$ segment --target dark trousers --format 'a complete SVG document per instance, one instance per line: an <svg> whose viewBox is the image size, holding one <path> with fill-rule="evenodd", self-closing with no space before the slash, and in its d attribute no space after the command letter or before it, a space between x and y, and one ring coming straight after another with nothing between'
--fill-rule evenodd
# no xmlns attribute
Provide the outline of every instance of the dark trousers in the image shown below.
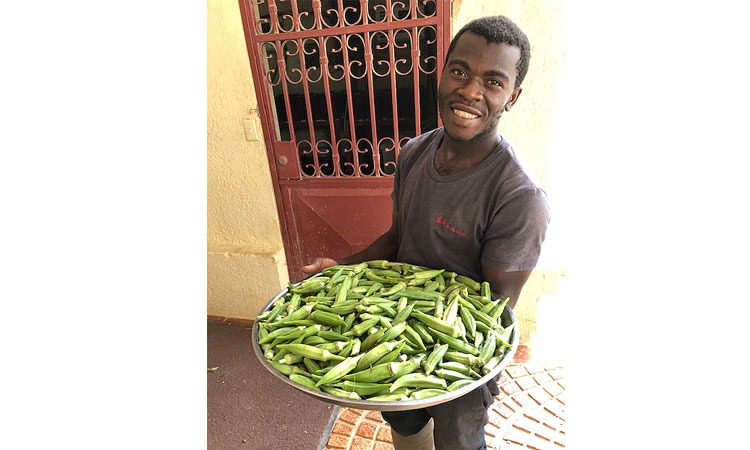
<svg viewBox="0 0 750 450"><path fill-rule="evenodd" d="M435 450L486 450L486 445L484 428L489 419L487 411L494 401L493 396L499 394L495 378L488 383L460 397L445 403L417 410L382 412L382 417L390 424L392 429L400 435L405 436L416 434L428 423L431 417L434 421L434 438Z"/></svg>

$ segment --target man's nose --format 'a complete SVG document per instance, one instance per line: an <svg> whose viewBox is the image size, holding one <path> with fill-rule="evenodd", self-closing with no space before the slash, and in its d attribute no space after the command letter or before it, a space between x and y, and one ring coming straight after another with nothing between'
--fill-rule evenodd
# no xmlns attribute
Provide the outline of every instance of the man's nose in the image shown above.
<svg viewBox="0 0 750 450"><path fill-rule="evenodd" d="M483 84L481 80L473 79L469 79L464 83L458 91L459 95L463 98L468 101L476 101L481 99L484 91Z"/></svg>

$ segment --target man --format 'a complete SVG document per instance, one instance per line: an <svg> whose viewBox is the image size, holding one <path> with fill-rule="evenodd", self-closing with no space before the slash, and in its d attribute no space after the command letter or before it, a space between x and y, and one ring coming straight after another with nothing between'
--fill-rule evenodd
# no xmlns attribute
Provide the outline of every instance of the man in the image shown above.
<svg viewBox="0 0 750 450"><path fill-rule="evenodd" d="M317 258L302 270L310 275L334 264L350 264L373 259L385 259L453 271L490 284L494 293L510 298L508 305L513 307L538 260L550 217L545 193L535 185L518 161L510 144L498 134L497 127L502 113L511 110L521 94L521 84L528 69L530 49L527 37L514 23L502 16L479 18L469 23L456 34L448 50L438 92L438 105L444 127L413 138L401 150L394 179L392 227L363 251L337 261L329 258ZM487 410L498 392L495 380L451 402L418 410L381 413L391 426L395 450L469 450L486 449L484 427L488 421Z"/></svg>

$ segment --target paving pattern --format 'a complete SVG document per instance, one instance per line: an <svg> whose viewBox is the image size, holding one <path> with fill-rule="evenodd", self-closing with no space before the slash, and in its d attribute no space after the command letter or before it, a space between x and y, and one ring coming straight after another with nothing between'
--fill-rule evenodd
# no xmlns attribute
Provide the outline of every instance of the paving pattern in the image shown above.
<svg viewBox="0 0 750 450"><path fill-rule="evenodd" d="M565 449L565 396L564 369L556 365L545 365L531 362L509 364L503 371L498 381L500 391L489 411L489 422L485 429L488 450L534 449L536 450ZM367 411L341 407L328 439L325 450L393 450L390 428L378 411Z"/></svg>

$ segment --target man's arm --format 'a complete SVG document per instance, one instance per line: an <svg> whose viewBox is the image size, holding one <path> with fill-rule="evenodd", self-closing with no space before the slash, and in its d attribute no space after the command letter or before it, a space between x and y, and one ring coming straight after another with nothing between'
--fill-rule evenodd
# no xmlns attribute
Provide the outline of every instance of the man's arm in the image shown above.
<svg viewBox="0 0 750 450"><path fill-rule="evenodd" d="M398 233L397 229L398 219L398 212L394 209L392 213L392 223L390 228L367 247L361 251L346 257L336 260L325 257L316 257L310 264L303 266L302 270L306 275L314 274L330 266L340 264L355 264L360 262L381 259L394 261L398 253Z"/></svg>
<svg viewBox="0 0 750 450"><path fill-rule="evenodd" d="M482 269L484 278L490 285L492 291L503 298L508 297L510 298L507 305L512 309L516 304L521 293L523 287L531 274L532 270L506 272L500 271L483 266Z"/></svg>

